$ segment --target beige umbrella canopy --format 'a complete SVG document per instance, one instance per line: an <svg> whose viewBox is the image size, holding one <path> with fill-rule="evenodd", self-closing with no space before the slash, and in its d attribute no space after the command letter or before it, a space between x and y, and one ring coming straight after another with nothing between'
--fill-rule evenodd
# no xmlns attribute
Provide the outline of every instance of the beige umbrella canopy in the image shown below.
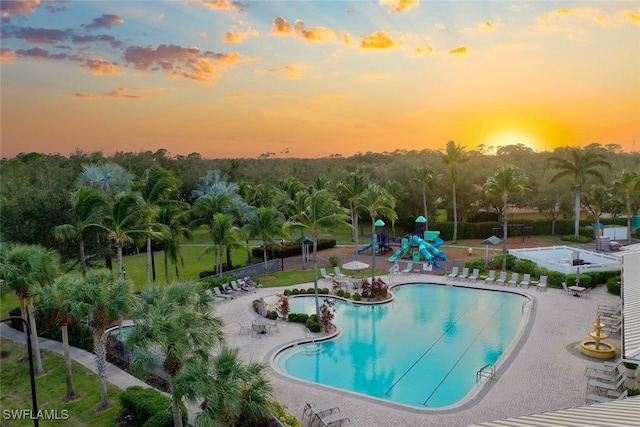
<svg viewBox="0 0 640 427"><path fill-rule="evenodd" d="M353 261L345 263L341 267L347 270L361 270L365 269L369 267L369 264L358 261Z"/></svg>

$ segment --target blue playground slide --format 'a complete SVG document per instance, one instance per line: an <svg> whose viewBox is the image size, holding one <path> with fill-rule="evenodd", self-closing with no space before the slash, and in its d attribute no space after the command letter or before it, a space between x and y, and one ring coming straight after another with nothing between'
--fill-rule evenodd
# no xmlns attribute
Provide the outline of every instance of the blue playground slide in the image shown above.
<svg viewBox="0 0 640 427"><path fill-rule="evenodd" d="M439 260L447 260L447 256L437 248L443 244L442 238L436 237L435 236L433 245L418 236L414 235L412 238L412 245L409 245L409 239L402 239L402 243L401 248L392 255L388 260L394 262L399 258L407 254L410 250L412 246L417 248L421 256L427 261L438 267L440 266Z"/></svg>
<svg viewBox="0 0 640 427"><path fill-rule="evenodd" d="M362 253L372 248L372 243L369 244L359 249L357 249L357 253Z"/></svg>

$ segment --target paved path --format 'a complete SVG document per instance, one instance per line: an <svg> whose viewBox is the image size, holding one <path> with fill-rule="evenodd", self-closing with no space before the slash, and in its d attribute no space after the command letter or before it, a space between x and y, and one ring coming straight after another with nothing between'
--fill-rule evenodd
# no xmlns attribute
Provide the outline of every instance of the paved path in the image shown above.
<svg viewBox="0 0 640 427"><path fill-rule="evenodd" d="M290 412L301 418L305 400L320 403L334 402L339 405L342 412L349 415L353 424L361 426L419 426L423 425L458 426L582 405L585 401L586 384L583 374L584 368L590 360L575 349L577 343L587 338L599 304L616 304L620 298L607 294L604 285L591 291L591 298L575 298L564 294L558 289L549 289L545 292L531 288L517 290L533 298L533 305L529 310L530 324L523 332L523 339L497 368L497 379L478 390L474 399L453 410L420 411L396 406L332 389L289 379L271 369L276 399L285 404ZM224 320L226 337L230 345L239 347L245 360L258 360L270 365L272 357L279 348L305 338L305 331L301 325L280 322L280 332L259 338L246 334L240 334L240 323L250 323L255 317L251 306L253 300L261 297L270 298L286 288L261 288L250 294L241 296L231 301L216 303L216 314ZM110 382L123 389L134 384L145 385L114 366L109 366L108 376ZM405 282L454 283L440 276L421 274L413 274L402 278ZM92 354L74 348L72 356L95 372L95 361ZM2 337L23 341L23 336L2 324ZM61 344L41 339L41 347L61 354ZM608 341L618 345L619 335ZM463 283L468 286L480 287L484 284ZM304 288L313 285L297 285Z"/></svg>

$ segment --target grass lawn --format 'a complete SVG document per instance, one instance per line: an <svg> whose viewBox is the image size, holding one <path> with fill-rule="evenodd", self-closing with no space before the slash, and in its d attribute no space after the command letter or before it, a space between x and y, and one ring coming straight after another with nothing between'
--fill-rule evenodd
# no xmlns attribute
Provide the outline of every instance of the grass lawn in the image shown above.
<svg viewBox="0 0 640 427"><path fill-rule="evenodd" d="M60 417L65 409L69 419L64 420L51 420L39 419L39 425L43 427L64 425L81 427L86 426L98 427L115 426L114 418L121 409L118 399L121 390L111 385L107 386L109 398L115 405L97 414L94 410L100 401L98 376L77 363L72 364L74 389L82 395L79 399L69 402L63 402L66 393L65 366L63 356L42 350L43 366L47 372L36 379L36 392L38 409L50 413L55 410ZM3 386L0 401L3 427L33 426L33 420L7 419L5 411L31 410L31 393L28 358L25 346L5 339L1 339L2 356L0 360L0 382Z"/></svg>

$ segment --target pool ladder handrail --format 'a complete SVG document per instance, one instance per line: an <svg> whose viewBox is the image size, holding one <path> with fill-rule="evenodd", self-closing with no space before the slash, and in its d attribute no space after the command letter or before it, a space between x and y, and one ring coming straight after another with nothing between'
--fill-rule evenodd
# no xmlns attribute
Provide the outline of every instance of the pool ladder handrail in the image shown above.
<svg viewBox="0 0 640 427"><path fill-rule="evenodd" d="M489 380L494 380L495 378L495 365L493 364L488 364L484 366L481 369L476 372L476 384L478 384L482 379L483 378L489 378Z"/></svg>

